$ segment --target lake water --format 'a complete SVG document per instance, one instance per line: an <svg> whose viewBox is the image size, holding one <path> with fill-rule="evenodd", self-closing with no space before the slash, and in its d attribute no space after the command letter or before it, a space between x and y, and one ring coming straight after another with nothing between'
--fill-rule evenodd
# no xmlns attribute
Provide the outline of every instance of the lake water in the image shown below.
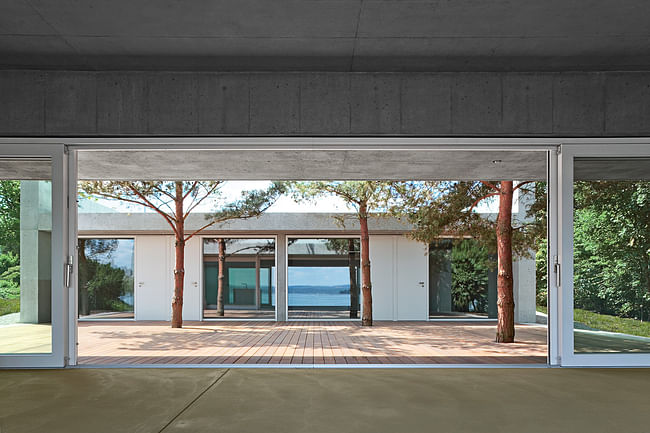
<svg viewBox="0 0 650 433"><path fill-rule="evenodd" d="M297 293L293 293L289 292L288 297L288 302L289 306L315 306L313 307L322 306L350 306L350 294L319 294ZM273 305L275 305L275 296L273 293Z"/></svg>

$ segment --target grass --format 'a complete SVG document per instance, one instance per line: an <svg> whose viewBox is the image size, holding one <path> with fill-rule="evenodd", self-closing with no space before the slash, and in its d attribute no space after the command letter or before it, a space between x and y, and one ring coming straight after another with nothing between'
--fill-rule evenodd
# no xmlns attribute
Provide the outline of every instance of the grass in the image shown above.
<svg viewBox="0 0 650 433"><path fill-rule="evenodd" d="M581 309L574 309L574 320L579 323L586 325L587 327L604 331L627 334L646 337L650 337L650 322L643 322L635 319L625 318L597 313ZM547 314L547 308L543 306L537 306L537 311Z"/></svg>
<svg viewBox="0 0 650 433"><path fill-rule="evenodd" d="M20 298L12 299L6 299L0 298L0 316L12 313L16 313L20 311Z"/></svg>

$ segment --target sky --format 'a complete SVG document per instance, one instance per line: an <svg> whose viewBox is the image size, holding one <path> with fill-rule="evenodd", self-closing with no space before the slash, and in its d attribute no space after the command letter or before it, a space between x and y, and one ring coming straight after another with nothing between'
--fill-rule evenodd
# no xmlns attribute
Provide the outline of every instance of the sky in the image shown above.
<svg viewBox="0 0 650 433"><path fill-rule="evenodd" d="M316 201L296 203L290 196L283 196L266 212L289 213L349 213L354 211L341 199L333 196L320 198ZM224 203L233 201L241 196L243 190L265 189L272 183L268 181L227 181L221 188L221 196L217 199L207 199L196 208L195 212L210 212L215 210L216 205L220 202ZM155 212L145 207L116 200L97 199L94 203L98 205L112 209L118 212L136 213L141 212ZM498 198L493 197L482 201L475 208L476 213L496 213L498 209ZM515 191L513 206L513 214L518 212L518 191ZM89 208L85 211L83 203L80 207L80 212L95 212L98 210Z"/></svg>
<svg viewBox="0 0 650 433"><path fill-rule="evenodd" d="M334 212L339 213L352 212L341 198L333 197L327 197L319 198L317 202L308 202L296 203L291 197L283 196L266 212L297 213L317 212L328 213ZM235 200L240 197L243 190L265 189L272 183L268 181L227 181L221 188L222 193L219 200L223 202L229 202ZM131 213L142 212L154 212L145 207L116 200L97 199L94 203L116 210L114 211ZM210 212L215 210L216 200L206 200L196 208L196 212ZM83 203L80 210L83 213Z"/></svg>

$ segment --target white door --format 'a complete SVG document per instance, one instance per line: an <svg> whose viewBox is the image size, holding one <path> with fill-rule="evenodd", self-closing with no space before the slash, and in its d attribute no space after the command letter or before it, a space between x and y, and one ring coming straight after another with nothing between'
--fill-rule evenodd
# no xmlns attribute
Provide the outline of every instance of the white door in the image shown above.
<svg viewBox="0 0 650 433"><path fill-rule="evenodd" d="M171 266L173 248L171 236L137 236L135 247L135 320L161 320L168 321L171 317L171 303L173 276Z"/></svg>
<svg viewBox="0 0 650 433"><path fill-rule="evenodd" d="M3 236L0 247L3 279L0 297L3 307L0 317L0 367L63 367L68 357L67 328L68 293L72 284L72 263L68 263L67 213L68 201L67 156L63 145L21 145L0 145L0 199L2 203Z"/></svg>
<svg viewBox="0 0 650 433"><path fill-rule="evenodd" d="M396 258L397 258L396 275L396 301L397 320L428 320L428 258L426 245L422 243L414 241L400 235L397 239Z"/></svg>

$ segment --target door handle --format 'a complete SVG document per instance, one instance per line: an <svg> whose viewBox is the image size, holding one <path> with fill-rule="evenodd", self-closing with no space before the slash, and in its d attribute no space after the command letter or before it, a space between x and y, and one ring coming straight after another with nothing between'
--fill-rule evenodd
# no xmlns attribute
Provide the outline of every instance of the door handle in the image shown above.
<svg viewBox="0 0 650 433"><path fill-rule="evenodd" d="M425 282L424 281L420 281L418 284L422 287L426 286L425 285Z"/></svg>
<svg viewBox="0 0 650 433"><path fill-rule="evenodd" d="M64 284L66 288L70 288L71 279L73 271L73 256L68 256L68 260L65 266L64 281L65 279Z"/></svg>

